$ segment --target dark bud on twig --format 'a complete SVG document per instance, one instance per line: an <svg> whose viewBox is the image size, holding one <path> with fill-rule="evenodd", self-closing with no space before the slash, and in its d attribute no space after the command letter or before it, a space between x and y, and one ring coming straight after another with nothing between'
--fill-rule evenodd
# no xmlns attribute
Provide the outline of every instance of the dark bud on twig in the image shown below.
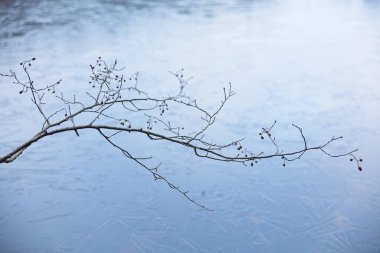
<svg viewBox="0 0 380 253"><path fill-rule="evenodd" d="M37 59L36 58L32 58L33 61Z"/></svg>

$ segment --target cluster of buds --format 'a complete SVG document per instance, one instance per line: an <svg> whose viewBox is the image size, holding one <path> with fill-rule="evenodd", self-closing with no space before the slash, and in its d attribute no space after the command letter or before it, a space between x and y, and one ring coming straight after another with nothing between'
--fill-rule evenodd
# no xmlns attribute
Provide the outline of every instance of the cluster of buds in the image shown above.
<svg viewBox="0 0 380 253"><path fill-rule="evenodd" d="M160 103L158 109L159 107L160 115L162 116L165 112L166 111L168 110L168 103L167 105L166 101L164 101Z"/></svg>
<svg viewBox="0 0 380 253"><path fill-rule="evenodd" d="M122 120L119 120L121 125L128 127L126 128L131 128L131 124L129 120L125 119L120 119Z"/></svg>

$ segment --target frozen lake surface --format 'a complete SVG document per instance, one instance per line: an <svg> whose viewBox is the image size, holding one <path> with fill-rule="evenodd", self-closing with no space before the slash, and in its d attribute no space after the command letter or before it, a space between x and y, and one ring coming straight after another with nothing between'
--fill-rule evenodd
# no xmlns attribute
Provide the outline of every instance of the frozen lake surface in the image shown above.
<svg viewBox="0 0 380 253"><path fill-rule="evenodd" d="M156 182L143 169L121 155L93 132L82 132L80 138L72 133L53 136L36 143L13 163L0 166L0 253L43 252L269 252L364 252L380 252L380 2L375 0L360 0L210 1L49 1L16 1L0 1L0 73L6 72L11 68L20 72L19 61L37 57L30 73L41 83L50 83L62 78L65 94L80 93L87 89L90 72L89 65L100 56L109 61L118 60L128 74L140 71L140 84L155 93L179 85L168 72L183 68L187 76L193 76L187 90L209 109L220 102L223 87L230 82L236 94L226 106L210 132L210 136L222 142L247 136L247 144L253 147L269 145L259 139L259 130L277 120L276 135L288 148L303 144L291 124L301 125L311 144L321 143L334 136L344 135L344 139L330 148L331 152L342 152L357 147L363 160L363 173L346 159L331 159L316 151L284 167L280 160L263 161L252 167L206 160L195 157L192 151L167 144L152 143L145 138L126 138L126 145L137 154L152 155L155 161L163 163L161 173L188 191L191 197L216 211L202 210L162 183ZM20 144L40 129L43 121L27 97L18 95L18 90L6 78L0 78L0 155ZM182 120L187 112L171 108L172 116Z"/></svg>

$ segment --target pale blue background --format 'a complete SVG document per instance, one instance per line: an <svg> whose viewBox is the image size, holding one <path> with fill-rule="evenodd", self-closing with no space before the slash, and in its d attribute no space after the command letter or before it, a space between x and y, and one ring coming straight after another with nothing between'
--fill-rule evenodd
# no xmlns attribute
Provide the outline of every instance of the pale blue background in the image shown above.
<svg viewBox="0 0 380 253"><path fill-rule="evenodd" d="M290 123L301 125L311 143L318 144L333 136L344 135L343 141L331 147L331 152L342 152L358 146L365 170L360 173L348 159L331 159L319 153L310 153L301 160L283 167L280 160L264 161L252 167L208 161L194 157L192 151L172 145L148 142L145 138L132 137L124 142L135 153L155 156L155 161L163 161L162 174L190 192L190 196L216 210L209 212L199 209L162 183L157 183L142 169L123 157L92 132L83 132L79 139L72 133L53 136L34 145L12 164L0 166L0 252L242 252L380 252L380 190L379 153L380 133L380 1L359 0L209 1L42 1L0 1L0 72L7 72L9 68L17 69L20 61L34 57L33 77L41 83L48 83L63 78L65 94L79 93L88 87L89 66L99 55L110 61L118 59L129 74L140 70L142 85L154 93L176 86L176 81L167 71L184 68L187 75L194 77L188 91L211 110L220 99L221 87L231 82L236 93L218 119L209 137L224 141L246 136L249 147L263 147L258 135L260 128L278 120L275 134L287 148L303 145ZM0 154L21 143L40 128L41 118L26 97L17 95L18 90L8 80L0 78ZM170 108L179 121L187 117L185 111ZM195 117L192 125L201 122Z"/></svg>

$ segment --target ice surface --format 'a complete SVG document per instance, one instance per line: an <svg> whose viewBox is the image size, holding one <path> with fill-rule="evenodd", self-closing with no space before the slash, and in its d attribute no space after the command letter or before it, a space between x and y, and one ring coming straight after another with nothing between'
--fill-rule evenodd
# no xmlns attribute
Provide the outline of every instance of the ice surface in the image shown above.
<svg viewBox="0 0 380 253"><path fill-rule="evenodd" d="M36 143L12 164L0 165L0 253L27 252L321 252L380 252L380 174L379 169L380 115L380 6L377 1L198 1L40 1L0 1L0 72L17 69L19 61L36 57L32 72L35 79L42 83L51 82L63 78L65 93L81 92L88 82L89 66L99 55L110 61L117 59L126 67L126 73L141 71L141 86L158 93L177 84L168 71L182 68L193 77L188 92L197 96L199 102L211 107L220 100L221 87L231 81L236 94L221 114L212 130L212 138L246 138L250 145L263 147L257 135L260 128L278 120L276 134L284 144L293 147L301 144L297 135L290 126L292 122L301 125L313 144L341 134L346 138L333 148L333 152L358 147L364 160L364 172L359 173L353 165L344 159L327 159L319 153L312 154L283 168L280 161L266 161L251 167L213 162L193 157L193 152L167 145L153 144L145 139L129 139L128 143L133 151L154 156L156 161L163 162L162 172L172 181L187 189L193 198L216 211L210 212L199 209L163 184L157 183L133 162L125 159L92 132L82 133L80 138L71 133L54 136ZM28 99L17 94L18 90L6 79L0 78L0 154L24 141L39 129L41 119ZM186 118L186 111L172 111L181 121Z"/></svg>

